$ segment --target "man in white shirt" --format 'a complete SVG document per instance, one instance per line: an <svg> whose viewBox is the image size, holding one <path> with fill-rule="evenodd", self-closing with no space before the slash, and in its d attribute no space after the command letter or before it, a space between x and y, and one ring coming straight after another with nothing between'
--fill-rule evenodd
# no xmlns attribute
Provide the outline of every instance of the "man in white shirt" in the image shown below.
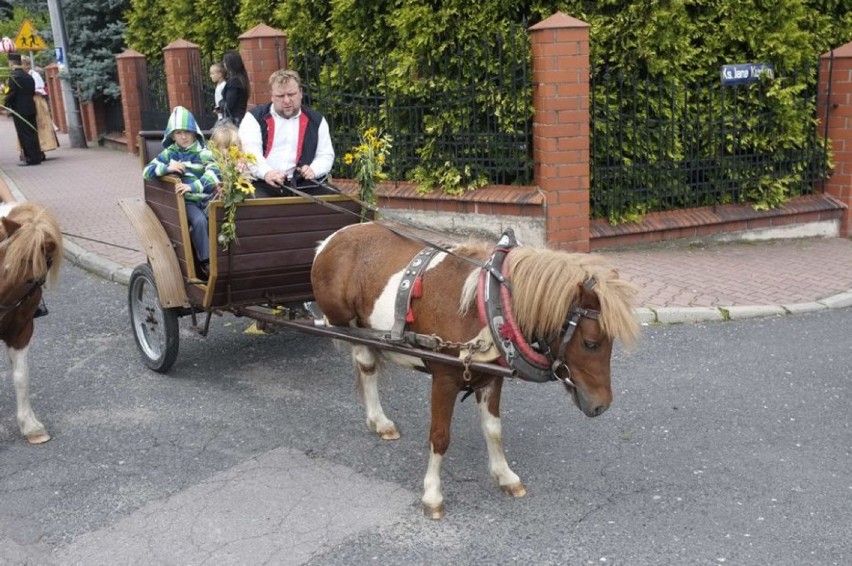
<svg viewBox="0 0 852 566"><path fill-rule="evenodd" d="M315 188L314 192L325 192L315 183L323 180L331 170L335 156L327 122L321 114L302 104L302 88L299 75L293 70L280 70L273 73L269 80L272 102L258 106L247 112L238 129L244 152L255 155L256 163L250 166L250 172L259 180L255 183L256 197L288 195L285 187L292 181L295 173L306 181L300 190Z"/></svg>

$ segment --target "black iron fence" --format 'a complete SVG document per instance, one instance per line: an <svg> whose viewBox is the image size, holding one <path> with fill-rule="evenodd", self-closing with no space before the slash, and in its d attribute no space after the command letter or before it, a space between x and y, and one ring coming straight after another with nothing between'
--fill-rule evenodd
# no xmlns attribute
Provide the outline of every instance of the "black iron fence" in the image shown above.
<svg viewBox="0 0 852 566"><path fill-rule="evenodd" d="M591 216L617 222L634 219L648 212L745 202L769 208L792 196L810 194L828 174L828 148L816 130L818 65L793 72L777 72L776 80L736 86L690 85L631 77L601 69L591 72ZM391 179L413 179L419 170L448 168L484 178L491 184L532 184L533 174L531 138L532 108L528 38L522 25L514 32L478 46L459 46L454 53L419 62L320 57L289 48L290 65L304 78L304 102L322 112L329 121L337 155L335 176L353 178L353 168L342 160L367 128L374 127L394 138L387 171ZM170 113L162 61L149 63L147 84L142 85L142 129L163 129ZM196 117L204 129L213 127L213 86L208 77L209 60L193 72L204 113Z"/></svg>
<svg viewBox="0 0 852 566"><path fill-rule="evenodd" d="M606 218L614 223L635 218L649 212L731 203L749 202L758 207L772 207L789 197L813 193L815 184L827 176L827 147L816 131L817 106L816 93L818 67L810 66L797 72L777 72L774 80L762 79L750 84L723 87L718 79L715 84L682 86L671 82L638 79L600 69L592 74L591 207L593 217Z"/></svg>
<svg viewBox="0 0 852 566"><path fill-rule="evenodd" d="M147 61L147 72L139 75L147 78L138 85L140 95L141 117L141 130L162 130L166 126L170 113L166 79L163 61Z"/></svg>
<svg viewBox="0 0 852 566"><path fill-rule="evenodd" d="M139 85L139 89L141 101L141 125L143 130L161 130L165 128L171 112L168 96L166 76L163 61L148 61L147 66L147 83ZM195 117L202 129L207 130L211 129L215 123L217 117L213 111L214 101L214 86L208 76L210 62L198 61L190 59L190 89L194 97L193 103L196 108L201 108L202 112L196 112Z"/></svg>
<svg viewBox="0 0 852 566"><path fill-rule="evenodd" d="M531 92L528 39L524 27L520 25L516 30L479 45L459 45L454 52L423 61L350 59L346 61L331 57L319 57L290 48L291 66L299 72L304 84L304 103L322 112L329 123L337 154L336 175L351 178L353 169L342 160L345 153L359 142L359 136L371 126L393 137L393 149L389 157L388 172L392 179L413 179L417 170L451 168L469 177L482 177L492 184L528 184L532 182L531 139Z"/></svg>

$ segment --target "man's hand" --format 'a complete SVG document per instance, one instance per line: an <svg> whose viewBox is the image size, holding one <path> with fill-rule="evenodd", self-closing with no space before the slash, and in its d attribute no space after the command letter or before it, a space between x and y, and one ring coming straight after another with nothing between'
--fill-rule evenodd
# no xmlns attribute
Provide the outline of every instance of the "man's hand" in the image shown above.
<svg viewBox="0 0 852 566"><path fill-rule="evenodd" d="M279 187L283 186L286 182L286 174L282 171L273 169L268 172L264 177L265 182L272 186Z"/></svg>
<svg viewBox="0 0 852 566"><path fill-rule="evenodd" d="M183 195L186 193L191 191L191 187L188 184L184 183L178 183L175 187L175 193L178 195Z"/></svg>
<svg viewBox="0 0 852 566"><path fill-rule="evenodd" d="M303 178L307 180L313 180L317 177L315 173L309 165L303 165L299 170Z"/></svg>

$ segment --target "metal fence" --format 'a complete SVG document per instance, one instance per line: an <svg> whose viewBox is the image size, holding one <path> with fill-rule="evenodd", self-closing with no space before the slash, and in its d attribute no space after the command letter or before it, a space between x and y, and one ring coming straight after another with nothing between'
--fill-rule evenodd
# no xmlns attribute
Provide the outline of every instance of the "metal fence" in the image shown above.
<svg viewBox="0 0 852 566"><path fill-rule="evenodd" d="M782 196L810 194L828 174L828 147L816 130L818 65L795 72L779 73L774 81L735 86L715 84L686 86L595 69L591 75L591 183L590 204L592 217L621 222L650 212L741 202L760 202L763 195L781 187ZM291 45L286 56L304 79L304 103L322 112L328 119L337 154L334 175L353 178L353 167L344 163L343 156L355 145L366 128L375 127L394 138L387 171L391 179L410 180L418 167L437 169L448 164L484 175L491 184L533 184L531 133L532 109L528 38L523 25L513 32L481 45L459 46L455 52L412 65L411 61L352 59L345 61L300 52ZM148 64L148 83L142 86L142 129L163 129L170 112L162 61ZM777 104L770 103L770 88L799 87L789 111L798 116L796 143L777 143L781 118ZM207 75L209 60L193 71L203 113L196 117L203 128L213 127L213 86Z"/></svg>
<svg viewBox="0 0 852 566"><path fill-rule="evenodd" d="M290 48L291 66L299 72L304 84L304 103L322 112L329 123L337 154L336 175L352 177L352 168L343 162L344 153L359 143L359 135L371 126L393 137L393 149L388 160L388 172L392 179L410 179L418 166L437 168L449 163L460 171L467 169L472 176L485 175L491 184L528 184L532 182L531 137L531 91L528 38L523 26L480 45L459 45L455 52L413 65L408 61L353 59L345 61L331 57L319 57Z"/></svg>
<svg viewBox="0 0 852 566"><path fill-rule="evenodd" d="M147 72L139 75L147 78L146 82L140 80L139 89L141 105L141 130L163 130L168 122L170 111L164 65L162 61L147 61Z"/></svg>
<svg viewBox="0 0 852 566"><path fill-rule="evenodd" d="M147 66L147 83L139 85L139 89L141 101L141 125L143 130L162 130L166 127L171 111L168 95L164 63L160 61L148 61ZM191 58L190 63L190 89L194 97L193 102L194 108L202 108L201 112L194 113L199 126L204 130L212 129L217 117L213 111L214 101L214 86L208 77L209 62L197 62Z"/></svg>
<svg viewBox="0 0 852 566"><path fill-rule="evenodd" d="M772 190L784 197L813 193L815 184L827 176L827 151L825 140L819 138L815 125L817 114L816 91L818 68L810 66L797 72L779 73L774 80L731 86L721 84L680 86L671 82L640 80L601 70L592 73L591 206L592 216L617 222L650 212L740 202L759 203L772 196ZM770 101L770 88L801 89L787 107ZM794 116L797 131L791 137L790 116ZM783 137L796 138L786 143Z"/></svg>

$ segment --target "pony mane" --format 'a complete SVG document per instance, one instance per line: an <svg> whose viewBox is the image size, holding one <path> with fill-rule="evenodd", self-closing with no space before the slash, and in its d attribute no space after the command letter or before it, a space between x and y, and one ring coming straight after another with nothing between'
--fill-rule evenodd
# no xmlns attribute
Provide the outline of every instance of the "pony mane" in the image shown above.
<svg viewBox="0 0 852 566"><path fill-rule="evenodd" d="M31 276L36 279L45 278L49 284L57 284L59 272L63 257L63 243L61 231L55 217L44 208L29 201L16 204L9 212L7 218L22 226L0 244L6 249L3 263L4 271L2 275L5 279L12 281L21 281ZM48 255L52 259L48 263Z"/></svg>
<svg viewBox="0 0 852 566"><path fill-rule="evenodd" d="M524 247L512 249L506 260L508 264L508 276L512 285L512 295L516 321L525 336L551 336L559 331L571 306L579 297L580 285L593 276L598 282L592 290L599 298L601 310L600 324L603 332L612 339L618 339L628 344L634 343L639 333L639 327L633 314L633 299L638 289L630 283L618 278L617 272L608 266L600 256Z"/></svg>

